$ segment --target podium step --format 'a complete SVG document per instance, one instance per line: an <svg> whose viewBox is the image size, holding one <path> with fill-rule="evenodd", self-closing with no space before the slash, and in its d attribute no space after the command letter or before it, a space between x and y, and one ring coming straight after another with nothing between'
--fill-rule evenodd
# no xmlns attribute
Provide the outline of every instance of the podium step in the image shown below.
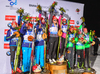
<svg viewBox="0 0 100 74"><path fill-rule="evenodd" d="M67 74L67 62L63 62L62 64L48 64L49 66L48 70L49 69L51 73L52 74Z"/></svg>

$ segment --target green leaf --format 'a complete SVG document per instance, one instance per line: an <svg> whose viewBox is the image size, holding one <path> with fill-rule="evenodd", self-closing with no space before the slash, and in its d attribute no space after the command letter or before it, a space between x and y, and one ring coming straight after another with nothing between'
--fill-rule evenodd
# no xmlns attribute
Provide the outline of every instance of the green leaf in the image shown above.
<svg viewBox="0 0 100 74"><path fill-rule="evenodd" d="M42 8L39 4L37 7L37 11L42 11Z"/></svg>
<svg viewBox="0 0 100 74"><path fill-rule="evenodd" d="M63 9L65 8L60 7L59 11L60 10L62 12L67 12Z"/></svg>
<svg viewBox="0 0 100 74"><path fill-rule="evenodd" d="M21 8L16 11L16 12L20 14L23 13L24 13L24 9Z"/></svg>

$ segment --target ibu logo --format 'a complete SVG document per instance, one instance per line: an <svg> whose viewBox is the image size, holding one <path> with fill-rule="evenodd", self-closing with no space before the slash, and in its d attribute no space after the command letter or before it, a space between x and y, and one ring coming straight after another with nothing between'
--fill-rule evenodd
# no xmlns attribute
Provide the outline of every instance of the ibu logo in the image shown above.
<svg viewBox="0 0 100 74"><path fill-rule="evenodd" d="M17 0L7 0L9 1L11 6L16 5L17 5Z"/></svg>

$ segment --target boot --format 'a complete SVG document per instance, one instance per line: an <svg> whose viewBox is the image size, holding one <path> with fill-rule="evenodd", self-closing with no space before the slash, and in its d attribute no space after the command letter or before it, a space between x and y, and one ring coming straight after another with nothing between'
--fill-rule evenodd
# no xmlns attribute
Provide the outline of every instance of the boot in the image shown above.
<svg viewBox="0 0 100 74"><path fill-rule="evenodd" d="M21 73L23 71L21 69L17 67L17 72Z"/></svg>
<svg viewBox="0 0 100 74"><path fill-rule="evenodd" d="M14 72L12 68L12 74L15 74L15 70Z"/></svg>
<svg viewBox="0 0 100 74"><path fill-rule="evenodd" d="M56 63L55 59L52 59L53 62Z"/></svg>
<svg viewBox="0 0 100 74"><path fill-rule="evenodd" d="M49 63L51 64L55 63L50 59L49 58Z"/></svg>
<svg viewBox="0 0 100 74"><path fill-rule="evenodd" d="M43 70L40 72L44 72L44 67L40 68Z"/></svg>

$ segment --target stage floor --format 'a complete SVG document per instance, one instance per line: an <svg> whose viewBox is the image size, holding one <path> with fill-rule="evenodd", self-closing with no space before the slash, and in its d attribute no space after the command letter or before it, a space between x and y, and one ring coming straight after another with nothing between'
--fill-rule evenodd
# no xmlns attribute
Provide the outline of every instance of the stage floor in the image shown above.
<svg viewBox="0 0 100 74"><path fill-rule="evenodd" d="M92 68L94 68L96 70L96 74L100 74L100 46L99 47L98 53L99 55L95 56L91 55L90 60L91 60L91 64Z"/></svg>
<svg viewBox="0 0 100 74"><path fill-rule="evenodd" d="M100 74L100 47L99 45L98 55L94 56L93 53L93 51L92 51L90 55L91 66L94 70L95 68L96 74ZM93 50L93 49L92 47L91 50ZM78 73L73 73L76 74ZM79 74L80 74L80 73L79 72Z"/></svg>

